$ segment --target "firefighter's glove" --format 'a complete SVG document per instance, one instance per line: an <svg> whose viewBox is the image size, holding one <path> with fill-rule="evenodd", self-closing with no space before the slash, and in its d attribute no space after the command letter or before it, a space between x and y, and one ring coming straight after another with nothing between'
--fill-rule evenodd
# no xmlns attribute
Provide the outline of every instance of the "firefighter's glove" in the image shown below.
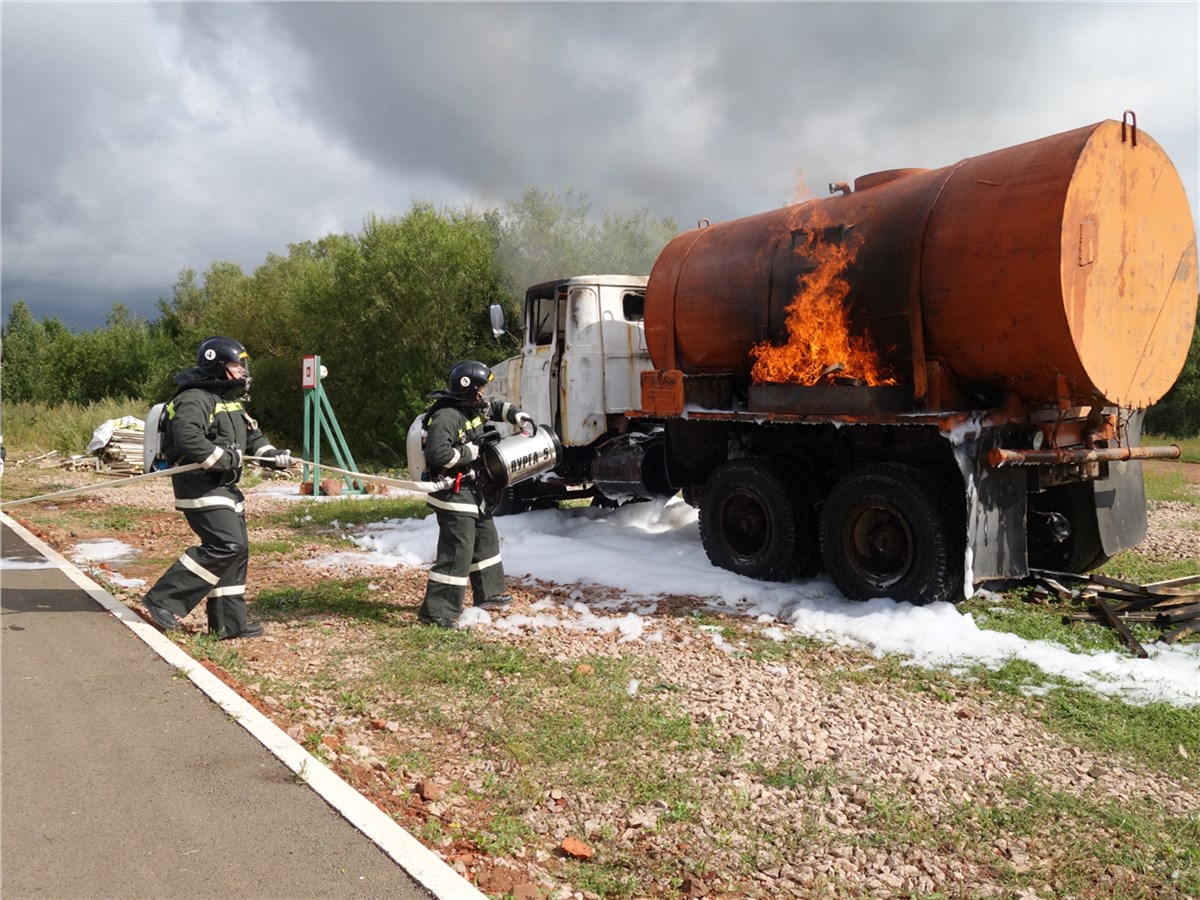
<svg viewBox="0 0 1200 900"><path fill-rule="evenodd" d="M278 451L270 458L269 463L275 468L280 470L285 469L299 461L292 457L289 450L285 450Z"/></svg>
<svg viewBox="0 0 1200 900"><path fill-rule="evenodd" d="M537 427L531 415L523 411L516 414L516 423L520 429L523 435L530 437L537 433Z"/></svg>

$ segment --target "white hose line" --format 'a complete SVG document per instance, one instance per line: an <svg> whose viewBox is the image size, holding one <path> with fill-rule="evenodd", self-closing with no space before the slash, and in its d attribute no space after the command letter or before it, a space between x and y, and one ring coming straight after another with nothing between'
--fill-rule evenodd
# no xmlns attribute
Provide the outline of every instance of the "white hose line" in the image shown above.
<svg viewBox="0 0 1200 900"><path fill-rule="evenodd" d="M103 483L91 485L0 503L0 509L6 509L26 504L64 498L96 490L127 486L131 484L149 479L167 476L174 476L199 469L201 465L196 463L160 470Z"/></svg>
<svg viewBox="0 0 1200 900"><path fill-rule="evenodd" d="M347 470L322 463L318 464L302 460L297 458L293 464L303 464L318 469L365 481L370 481L402 489L423 493L430 493L448 488L453 486L453 479L441 479L437 481L413 481L396 479ZM249 460L260 461L269 461L271 457L245 457Z"/></svg>
<svg viewBox="0 0 1200 900"><path fill-rule="evenodd" d="M17 500L0 503L0 511L27 504L65 498L97 490L123 487L149 479L167 476L172 477L203 468L197 462L102 483L64 490ZM452 487L453 480L446 479L418 482L395 479L346 470L323 464L319 465L296 459L293 464L304 464L353 478L422 493L430 493ZM273 457L245 456L243 460L269 464Z"/></svg>

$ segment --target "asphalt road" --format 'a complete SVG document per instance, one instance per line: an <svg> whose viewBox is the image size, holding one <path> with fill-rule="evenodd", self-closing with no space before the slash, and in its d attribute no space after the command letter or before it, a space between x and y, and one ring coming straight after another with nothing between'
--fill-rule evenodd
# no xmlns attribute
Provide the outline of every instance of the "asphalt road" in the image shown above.
<svg viewBox="0 0 1200 900"><path fill-rule="evenodd" d="M207 672L200 688L185 674L191 659L147 626L106 595L60 557L0 516L0 687L0 891L4 898L298 898L387 897L399 900L481 898L482 894L313 759L310 771L304 751ZM222 688L234 699L217 696Z"/></svg>

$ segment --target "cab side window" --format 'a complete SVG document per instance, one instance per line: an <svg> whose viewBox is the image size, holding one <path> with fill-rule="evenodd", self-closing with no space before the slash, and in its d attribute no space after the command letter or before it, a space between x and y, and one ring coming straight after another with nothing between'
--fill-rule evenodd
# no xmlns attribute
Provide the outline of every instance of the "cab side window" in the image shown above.
<svg viewBox="0 0 1200 900"><path fill-rule="evenodd" d="M528 307L530 319L528 332L534 344L538 346L547 346L553 344L556 324L557 302L552 298L545 298L531 302Z"/></svg>
<svg viewBox="0 0 1200 900"><path fill-rule="evenodd" d="M627 322L638 322L643 321L644 317L645 296L641 293L629 292L625 292L622 297L623 316Z"/></svg>

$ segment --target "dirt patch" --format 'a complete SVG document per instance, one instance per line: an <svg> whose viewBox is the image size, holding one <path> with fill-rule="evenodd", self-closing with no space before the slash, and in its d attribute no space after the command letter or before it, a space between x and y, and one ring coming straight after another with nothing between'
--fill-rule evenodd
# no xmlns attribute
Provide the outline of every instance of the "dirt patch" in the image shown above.
<svg viewBox="0 0 1200 900"><path fill-rule="evenodd" d="M486 737L505 728L484 708L442 708L437 722L406 716L395 697L349 704L342 687L365 669L381 628L412 628L427 578L420 569L324 570L308 563L329 551L317 541L282 552L261 549L251 555L250 602L268 588L309 586L360 575L373 584L386 625L315 614L272 620L262 638L237 642L238 674L206 661L207 667L489 895L582 900L613 896L675 897L1090 896L1188 896L1178 883L1180 859L1147 859L1138 871L1073 849L1116 846L1129 839L1103 816L1090 818L1076 811L1136 804L1166 817L1194 816L1200 797L1195 779L1167 777L1130 761L1065 745L1010 700L950 679L926 691L868 675L880 663L866 654L829 646L806 646L781 659L755 653L756 623L718 616L724 640L738 652L724 652L694 620L705 608L702 598L678 596L661 601L652 621L660 639L630 648L612 634L573 630L566 602L547 610L539 600L577 596L590 603L620 598L613 590L538 582L514 585L512 614L557 615L560 627L478 633L481 642L531 651L569 671L634 652L656 666L675 708L739 753L722 761L706 749L664 755L646 747L647 767L663 766L691 780L695 801L688 809L663 809L654 799L596 795L580 780L541 780ZM92 567L102 582L108 569L151 583L192 540L164 481L106 491L15 516L62 553L91 538L117 538L141 552L137 562ZM541 784L521 813L522 839L505 843L498 834L501 810L483 786L520 778ZM265 488L247 492L252 545L264 549L295 536L286 528L267 527L264 518L294 502L269 496ZM1196 551L1174 541L1200 523L1195 506L1151 510L1151 535L1165 553ZM1030 798L1060 797L1057 819L1029 818ZM109 591L136 610L145 587L109 584ZM1012 829L991 832L973 819L1016 822ZM184 624L190 632L204 630L203 604ZM567 714L547 700L532 715ZM65 474L58 478L94 484L95 476ZM637 891L627 890L620 874L637 875ZM596 766L622 763L598 757Z"/></svg>

